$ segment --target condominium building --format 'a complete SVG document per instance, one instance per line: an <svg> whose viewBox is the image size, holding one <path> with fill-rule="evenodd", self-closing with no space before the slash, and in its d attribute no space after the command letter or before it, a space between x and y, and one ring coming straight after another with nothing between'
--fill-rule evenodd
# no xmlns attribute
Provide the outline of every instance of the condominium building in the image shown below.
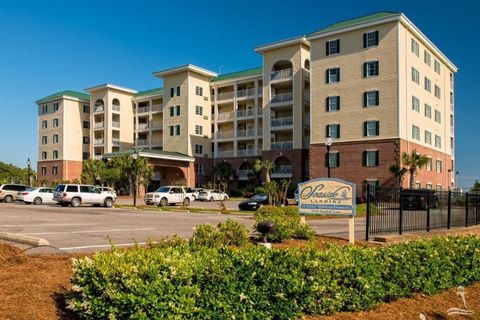
<svg viewBox="0 0 480 320"><path fill-rule="evenodd" d="M264 58L261 67L220 75L194 65L186 65L156 72L154 76L163 80L163 87L144 91L138 91L109 84L89 88L89 104L93 106L88 116L91 124L89 151L90 157L108 158L136 147L154 166L153 187L183 178L191 185L201 185L214 178L211 167L221 162L231 165L235 173L231 178L231 185L241 187L249 184L256 159L271 160L274 164L271 178L298 181L326 176L330 166L332 177L353 181L359 187L363 184L383 185L395 183L389 168L394 163L400 164L402 153L415 151L427 155L431 161L417 175L418 187L435 189L451 187L454 181L454 77L457 69L439 49L402 13L381 12L331 25L310 34L259 46L254 50ZM327 154L325 138L333 139L331 151Z"/></svg>

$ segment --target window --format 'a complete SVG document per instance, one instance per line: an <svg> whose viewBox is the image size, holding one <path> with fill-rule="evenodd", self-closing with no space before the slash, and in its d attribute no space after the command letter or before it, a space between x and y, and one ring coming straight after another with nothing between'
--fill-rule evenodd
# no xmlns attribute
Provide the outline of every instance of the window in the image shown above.
<svg viewBox="0 0 480 320"><path fill-rule="evenodd" d="M59 139L59 138L58 134L54 134L53 137L53 143L58 143Z"/></svg>
<svg viewBox="0 0 480 320"><path fill-rule="evenodd" d="M169 109L170 117L173 117L175 114L175 108L174 106L170 106Z"/></svg>
<svg viewBox="0 0 480 320"><path fill-rule="evenodd" d="M203 126L199 125L195 125L195 134L198 135L203 135Z"/></svg>
<svg viewBox="0 0 480 320"><path fill-rule="evenodd" d="M379 62L377 61L370 61L364 63L364 76L365 78L369 77L378 76L379 74Z"/></svg>
<svg viewBox="0 0 480 320"><path fill-rule="evenodd" d="M363 165L366 166L371 167L380 165L379 164L379 154L377 150L368 150L363 153Z"/></svg>
<svg viewBox="0 0 480 320"><path fill-rule="evenodd" d="M327 57L329 55L340 53L340 41L338 38L337 40L333 40L329 41L326 42L326 53Z"/></svg>
<svg viewBox="0 0 480 320"><path fill-rule="evenodd" d="M419 127L418 127L414 125L412 125L412 139L414 139L420 141L420 131Z"/></svg>
<svg viewBox="0 0 480 320"><path fill-rule="evenodd" d="M370 91L364 92L363 102L363 106L365 107L378 106L379 104L379 92L378 90L376 91Z"/></svg>
<svg viewBox="0 0 480 320"><path fill-rule="evenodd" d="M182 95L181 94L180 86L177 86L176 89L176 95L178 96Z"/></svg>
<svg viewBox="0 0 480 320"><path fill-rule="evenodd" d="M195 172L198 174L204 174L204 167L202 163L196 163L195 166Z"/></svg>
<svg viewBox="0 0 480 320"><path fill-rule="evenodd" d="M428 171L432 171L432 158L427 158L426 170Z"/></svg>
<svg viewBox="0 0 480 320"><path fill-rule="evenodd" d="M42 153L42 160L46 160L47 158L47 153L48 152L44 151Z"/></svg>
<svg viewBox="0 0 480 320"><path fill-rule="evenodd" d="M450 115L450 126L453 127L454 125L454 116L452 115Z"/></svg>
<svg viewBox="0 0 480 320"><path fill-rule="evenodd" d="M431 80L426 77L424 79L424 89L429 92L431 92Z"/></svg>
<svg viewBox="0 0 480 320"><path fill-rule="evenodd" d="M431 106L427 104L424 105L425 110L424 111L424 115L429 118L433 117L432 116L431 111Z"/></svg>
<svg viewBox="0 0 480 320"><path fill-rule="evenodd" d="M83 113L90 113L90 107L87 105L83 105Z"/></svg>
<svg viewBox="0 0 480 320"><path fill-rule="evenodd" d="M48 139L47 136L42 136L42 144L47 144L48 143Z"/></svg>
<svg viewBox="0 0 480 320"><path fill-rule="evenodd" d="M90 122L88 121L83 121L83 128L85 129L89 129L90 127Z"/></svg>
<svg viewBox="0 0 480 320"><path fill-rule="evenodd" d="M420 112L420 102L418 98L414 96L412 96L412 110L417 111L415 112Z"/></svg>
<svg viewBox="0 0 480 320"><path fill-rule="evenodd" d="M440 100L441 96L441 90L439 86L435 85L435 97L439 98Z"/></svg>
<svg viewBox="0 0 480 320"><path fill-rule="evenodd" d="M56 118L54 119L53 120L53 127L58 127L59 125L59 120L60 119Z"/></svg>
<svg viewBox="0 0 480 320"><path fill-rule="evenodd" d="M426 189L428 190L432 190L433 188L431 183L427 183L426 185Z"/></svg>
<svg viewBox="0 0 480 320"><path fill-rule="evenodd" d="M55 112L59 110L59 103L57 102L58 103L53 103L53 112Z"/></svg>
<svg viewBox="0 0 480 320"><path fill-rule="evenodd" d="M170 97L174 97L175 95L175 89L176 88L172 87L170 89Z"/></svg>
<svg viewBox="0 0 480 320"><path fill-rule="evenodd" d="M426 130L425 130L424 134L424 138L425 144L427 144L431 145L432 143L432 137L431 132L430 132Z"/></svg>
<svg viewBox="0 0 480 320"><path fill-rule="evenodd" d="M442 171L442 161L440 160L436 160L436 171L437 173L441 173Z"/></svg>
<svg viewBox="0 0 480 320"><path fill-rule="evenodd" d="M365 121L364 124L364 136L378 136L379 134L379 121Z"/></svg>
<svg viewBox="0 0 480 320"><path fill-rule="evenodd" d="M177 125L175 126L176 130L176 134L177 136L180 135L180 125Z"/></svg>
<svg viewBox="0 0 480 320"><path fill-rule="evenodd" d="M435 135L435 147L437 148L441 148L441 137L437 135Z"/></svg>
<svg viewBox="0 0 480 320"><path fill-rule="evenodd" d="M42 175L46 175L47 173L47 168L46 167L42 167L41 169L41 173Z"/></svg>
<svg viewBox="0 0 480 320"><path fill-rule="evenodd" d="M438 185L440 184L436 185L436 190L437 192L441 192L442 190L442 185Z"/></svg>
<svg viewBox="0 0 480 320"><path fill-rule="evenodd" d="M43 114L48 113L48 106L46 105L42 105L41 108L41 113Z"/></svg>
<svg viewBox="0 0 480 320"><path fill-rule="evenodd" d="M366 48L377 46L379 42L379 32L377 31L371 31L373 32L368 32L363 34L363 47Z"/></svg>
<svg viewBox="0 0 480 320"><path fill-rule="evenodd" d="M176 116L180 116L180 105L178 105L174 108L176 108Z"/></svg>
<svg viewBox="0 0 480 320"><path fill-rule="evenodd" d="M43 120L42 123L42 129L44 129L48 128L48 121L47 120Z"/></svg>
<svg viewBox="0 0 480 320"><path fill-rule="evenodd" d="M195 154L203 154L203 145L199 144L195 144Z"/></svg>
<svg viewBox="0 0 480 320"><path fill-rule="evenodd" d="M198 86L196 86L196 90L195 91L197 96L203 96L203 88Z"/></svg>
<svg viewBox="0 0 480 320"><path fill-rule="evenodd" d="M439 61L435 59L434 62L434 68L435 72L439 74L441 73L440 69L440 65Z"/></svg>
<svg viewBox="0 0 480 320"><path fill-rule="evenodd" d="M201 106L196 105L195 108L195 114L198 115L202 116L203 114L203 107Z"/></svg>
<svg viewBox="0 0 480 320"><path fill-rule="evenodd" d="M418 58L419 54L419 45L417 41L412 38L411 41L411 49L412 53L414 53Z"/></svg>
<svg viewBox="0 0 480 320"><path fill-rule="evenodd" d="M83 136L83 144L89 144L90 142L90 138L87 136Z"/></svg>
<svg viewBox="0 0 480 320"><path fill-rule="evenodd" d="M52 158L54 159L58 159L59 154L57 150L54 150L52 153Z"/></svg>
<svg viewBox="0 0 480 320"><path fill-rule="evenodd" d="M325 163L328 168L328 166L331 168L335 168L340 166L340 155L338 151L334 151L326 154L326 161Z"/></svg>
<svg viewBox="0 0 480 320"><path fill-rule="evenodd" d="M68 185L65 191L68 192L78 192L78 186L74 185Z"/></svg>
<svg viewBox="0 0 480 320"><path fill-rule="evenodd" d="M57 175L58 173L58 166L52 166L52 175Z"/></svg>
<svg viewBox="0 0 480 320"><path fill-rule="evenodd" d="M83 160L86 160L90 158L90 156L89 152L83 152L82 157Z"/></svg>
<svg viewBox="0 0 480 320"><path fill-rule="evenodd" d="M170 136L174 136L174 129L175 127L174 126L170 126L169 128L170 132Z"/></svg>
<svg viewBox="0 0 480 320"><path fill-rule="evenodd" d="M326 127L326 137L335 138L340 138L340 125L338 124L328 124Z"/></svg>
<svg viewBox="0 0 480 320"><path fill-rule="evenodd" d="M416 70L413 66L412 68L412 81L416 82L415 83L419 84L419 80L420 76L418 70Z"/></svg>
<svg viewBox="0 0 480 320"><path fill-rule="evenodd" d="M441 112L437 110L435 110L435 122L439 123L440 125L441 121Z"/></svg>
<svg viewBox="0 0 480 320"><path fill-rule="evenodd" d="M326 98L326 111L330 112L333 111L339 111L340 109L340 96L332 96Z"/></svg>
<svg viewBox="0 0 480 320"><path fill-rule="evenodd" d="M331 68L326 70L326 83L332 83L339 82L340 80L340 68L336 67L337 68Z"/></svg>
<svg viewBox="0 0 480 320"><path fill-rule="evenodd" d="M430 53L425 50L424 53L424 60L425 64L428 64L426 65L431 66L431 57Z"/></svg>

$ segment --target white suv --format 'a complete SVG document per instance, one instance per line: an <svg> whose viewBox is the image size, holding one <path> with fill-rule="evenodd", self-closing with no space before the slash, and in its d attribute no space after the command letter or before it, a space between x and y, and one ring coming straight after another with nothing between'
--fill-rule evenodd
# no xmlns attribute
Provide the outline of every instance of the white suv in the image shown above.
<svg viewBox="0 0 480 320"><path fill-rule="evenodd" d="M197 200L206 201L211 201L209 202L216 201L223 201L228 200L229 196L226 193L219 190L201 190L198 195Z"/></svg>
<svg viewBox="0 0 480 320"><path fill-rule="evenodd" d="M55 188L53 200L65 207L69 205L73 207L77 207L83 204L103 205L110 208L115 200L113 196L108 193L104 193L99 189L93 186L89 185L65 184L61 184Z"/></svg>
<svg viewBox="0 0 480 320"><path fill-rule="evenodd" d="M154 192L148 193L145 196L144 200L147 205L155 205L166 206L170 204L182 204L187 207L193 199L194 201L192 193L187 193L186 187L176 186L163 186L158 189Z"/></svg>

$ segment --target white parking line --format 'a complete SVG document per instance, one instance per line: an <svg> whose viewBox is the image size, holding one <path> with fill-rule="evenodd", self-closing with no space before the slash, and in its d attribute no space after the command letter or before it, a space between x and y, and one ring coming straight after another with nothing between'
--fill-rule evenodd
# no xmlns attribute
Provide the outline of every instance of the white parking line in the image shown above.
<svg viewBox="0 0 480 320"><path fill-rule="evenodd" d="M57 223L53 224L33 224L35 225L29 224L10 224L0 225L0 227L35 227L54 226L82 226L99 225L99 223Z"/></svg>
<svg viewBox="0 0 480 320"><path fill-rule="evenodd" d="M113 229L93 230L85 230L77 231L57 232L47 232L27 233L23 232L22 234L35 235L46 235L67 234L75 234L92 233L113 232L134 231L139 231L156 230L156 228L132 228L128 229Z"/></svg>
<svg viewBox="0 0 480 320"><path fill-rule="evenodd" d="M111 247L111 245L110 244L107 244L103 245L94 245L86 246L68 247L59 248L57 249L65 251L72 250L87 249L98 248L102 248ZM136 243L128 243L116 244L113 246L118 247L130 246L139 245L143 245L148 244L145 242L140 242Z"/></svg>

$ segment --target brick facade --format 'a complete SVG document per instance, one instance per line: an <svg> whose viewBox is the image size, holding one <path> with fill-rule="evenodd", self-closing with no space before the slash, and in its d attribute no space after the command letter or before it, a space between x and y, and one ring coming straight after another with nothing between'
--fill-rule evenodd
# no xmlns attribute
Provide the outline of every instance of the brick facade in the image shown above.
<svg viewBox="0 0 480 320"><path fill-rule="evenodd" d="M59 161L52 160L54 161L38 161L37 166L37 181L46 181L46 185L52 185L57 182L64 181L70 181L76 179L80 179L82 171L83 165L83 161L57 160ZM53 174L53 166L58 168L57 174ZM44 176L42 173L42 168L45 167L46 173Z"/></svg>

